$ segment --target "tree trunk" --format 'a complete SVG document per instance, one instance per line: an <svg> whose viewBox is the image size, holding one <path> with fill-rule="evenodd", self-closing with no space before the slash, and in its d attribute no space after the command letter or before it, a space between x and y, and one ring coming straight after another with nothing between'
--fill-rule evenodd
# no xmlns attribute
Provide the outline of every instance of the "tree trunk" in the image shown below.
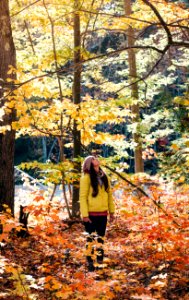
<svg viewBox="0 0 189 300"><path fill-rule="evenodd" d="M46 137L42 137L42 144L43 156L43 160L41 160L45 163L47 160L47 138Z"/></svg>
<svg viewBox="0 0 189 300"><path fill-rule="evenodd" d="M3 209L3 204L8 205L11 211L14 216L14 158L15 136L15 131L10 129L3 133L0 132L0 211L4 210ZM5 104L6 100L4 97L5 95L5 89L7 92L6 81L7 77L15 79L15 74L7 75L8 68L9 70L9 65L16 66L16 60L15 49L13 40L10 20L9 9L9 5L8 0L4 0L0 2L0 46L1 44L0 53L0 100L0 109ZM15 111L10 109L9 113L7 112L0 121L0 130L2 126L11 126L12 121L15 120Z"/></svg>
<svg viewBox="0 0 189 300"><path fill-rule="evenodd" d="M80 17L77 11L74 14L74 68L74 73L73 94L73 101L75 104L79 104L81 100L81 59L80 48L81 44L80 27ZM75 217L79 216L79 182L75 181L73 185L72 206L72 216ZM79 157L81 154L81 142L80 131L77 130L77 125L76 121L74 122L73 141L74 142L73 157L74 159ZM77 173L81 173L81 168L80 163L75 163L74 167ZM76 10L79 6L79 0L75 0L74 5L74 9Z"/></svg>
<svg viewBox="0 0 189 300"><path fill-rule="evenodd" d="M135 49L130 48L128 51L128 59L129 69L130 83L134 82L131 87L131 96L134 98L138 99L138 85L135 81L137 80L136 56L134 50ZM144 171L144 167L142 157L142 144L140 138L140 134L138 133L134 133L133 136L134 141L137 145L135 148L134 152L135 166L135 173ZM128 47L132 47L134 46L135 40L134 31L133 29L130 25L127 31L127 41ZM134 113L134 117L133 121L138 123L140 118L140 109L138 104L132 106L132 112ZM131 7L131 0L124 0L125 12L125 13L128 17L132 12Z"/></svg>

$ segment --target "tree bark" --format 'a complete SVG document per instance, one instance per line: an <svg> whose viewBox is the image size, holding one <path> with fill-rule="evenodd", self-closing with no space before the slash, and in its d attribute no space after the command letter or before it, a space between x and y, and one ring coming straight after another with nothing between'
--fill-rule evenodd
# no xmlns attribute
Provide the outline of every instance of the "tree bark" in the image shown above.
<svg viewBox="0 0 189 300"><path fill-rule="evenodd" d="M81 56L80 49L81 45L80 24L80 16L77 10L79 7L79 0L75 0L74 3L74 8L76 12L74 14L74 73L73 94L73 101L75 104L79 104L81 100ZM74 145L73 148L73 157L74 159L78 158L81 154L81 139L80 132L77 128L77 123L78 122L74 121L73 140ZM74 217L78 217L79 215L79 182L75 181L73 185L72 206L72 216ZM81 167L80 163L76 162L74 166L76 173L80 173L81 171Z"/></svg>
<svg viewBox="0 0 189 300"><path fill-rule="evenodd" d="M133 82L131 86L131 96L136 99L138 99L138 84L134 82L138 79L137 78L136 56L134 50L135 49L130 48L128 51L129 77L130 76L131 83ZM133 134L133 137L134 141L137 145L134 150L135 168L135 173L144 171L144 166L142 158L142 144L140 138L140 134L137 132ZM132 47L134 46L135 42L135 37L133 28L130 25L127 31L127 41L128 47ZM138 104L132 106L132 111L134 115L133 121L137 123L139 122L140 116L140 109ZM125 13L128 17L131 14L132 10L131 0L124 0Z"/></svg>
<svg viewBox="0 0 189 300"><path fill-rule="evenodd" d="M0 121L0 126L9 126L11 130L7 130L4 134L0 132L0 211L4 210L3 209L3 204L8 205L11 211L14 216L14 158L15 136L15 131L11 129L11 124L15 119L15 111L9 109ZM3 107L6 102L5 96L5 92L7 89L11 90L11 85L10 87L6 86L6 81L7 77L15 79L15 74L6 75L10 65L16 67L16 57L14 44L13 40L10 20L9 9L9 4L8 0L0 1L0 46L1 44L0 53L0 108Z"/></svg>

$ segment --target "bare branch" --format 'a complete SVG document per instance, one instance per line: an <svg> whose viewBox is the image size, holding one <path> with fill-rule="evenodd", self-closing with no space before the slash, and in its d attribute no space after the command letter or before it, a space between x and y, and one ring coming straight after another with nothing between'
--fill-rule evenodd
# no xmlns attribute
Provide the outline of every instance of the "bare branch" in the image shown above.
<svg viewBox="0 0 189 300"><path fill-rule="evenodd" d="M28 36L29 41L34 55L35 55L35 51L32 39L29 28L28 24L26 20L24 20L24 25L26 29ZM19 0L16 0L16 4L17 3L19 7L21 6Z"/></svg>
<svg viewBox="0 0 189 300"><path fill-rule="evenodd" d="M139 22L144 23L150 25L160 25L160 23L154 23L149 21L143 20L145 19L140 19L129 16L114 14L107 13L103 12L99 12L91 11L84 9L80 9L81 12L83 12L91 14L104 16L111 17L119 19L121 18L128 19Z"/></svg>
<svg viewBox="0 0 189 300"><path fill-rule="evenodd" d="M164 29L167 35L169 45L170 44L172 44L172 36L170 31L166 23L162 17L159 12L153 4L147 0L141 0L148 6L149 6L154 13L157 17L160 22L160 23Z"/></svg>
<svg viewBox="0 0 189 300"><path fill-rule="evenodd" d="M120 49L108 52L107 53L98 55L94 57L88 58L88 59L83 61L83 63L87 63L86 62L105 57L110 57L116 55L114 54L118 54L129 49L150 49L162 54L163 52L164 54L164 50L161 50L153 46L149 46L135 45L137 46L129 47L124 47Z"/></svg>
<svg viewBox="0 0 189 300"><path fill-rule="evenodd" d="M124 176L112 168L106 165L104 165L102 166L110 170L111 172L115 174L124 181L126 182L138 191L144 196L150 199L157 208L161 211L167 216L169 216L169 215L165 209L163 208L161 204L157 202L150 196L139 186L138 186L131 181L129 180ZM172 221L176 226L180 227L180 225L174 218Z"/></svg>
<svg viewBox="0 0 189 300"><path fill-rule="evenodd" d="M153 72L157 67L163 58L165 54L168 50L171 47L167 45L164 49L161 56L156 62L154 65L147 74L135 81L130 84L127 85L120 89L114 92L117 93L118 93L124 89L129 87L142 81L146 81L144 80L147 79Z"/></svg>
<svg viewBox="0 0 189 300"><path fill-rule="evenodd" d="M19 11L14 14L11 15L11 19L12 18L16 16L25 10L32 6L41 1L42 0L38 0L34 1L33 3L31 3Z"/></svg>

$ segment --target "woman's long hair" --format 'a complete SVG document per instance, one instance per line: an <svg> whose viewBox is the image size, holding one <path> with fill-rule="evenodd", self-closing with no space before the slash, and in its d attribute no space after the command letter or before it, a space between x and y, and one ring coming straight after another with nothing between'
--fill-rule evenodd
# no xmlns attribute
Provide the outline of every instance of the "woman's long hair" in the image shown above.
<svg viewBox="0 0 189 300"><path fill-rule="evenodd" d="M95 197L98 195L98 187L99 183L98 179L98 175L95 170L93 164L91 163L89 175L90 175L91 183L91 185L93 189L92 196ZM109 187L108 179L106 174L103 172L101 168L100 169L101 173L102 171L102 175L101 179L103 184L105 188L106 193L107 192Z"/></svg>

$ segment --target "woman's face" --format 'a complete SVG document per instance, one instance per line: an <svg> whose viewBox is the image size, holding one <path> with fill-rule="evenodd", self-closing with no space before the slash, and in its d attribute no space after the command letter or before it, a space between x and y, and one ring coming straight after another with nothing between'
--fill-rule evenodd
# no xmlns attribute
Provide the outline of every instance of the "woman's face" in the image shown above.
<svg viewBox="0 0 189 300"><path fill-rule="evenodd" d="M92 163L94 167L94 168L98 168L100 165L100 163L98 159L97 158L93 158Z"/></svg>

